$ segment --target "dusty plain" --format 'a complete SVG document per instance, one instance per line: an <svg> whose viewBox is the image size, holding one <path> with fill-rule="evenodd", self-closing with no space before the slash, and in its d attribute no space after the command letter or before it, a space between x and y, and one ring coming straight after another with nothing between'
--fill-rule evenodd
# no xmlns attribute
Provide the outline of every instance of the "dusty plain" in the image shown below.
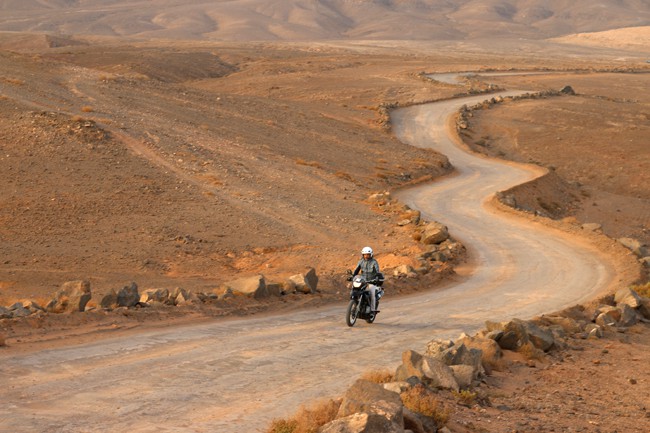
<svg viewBox="0 0 650 433"><path fill-rule="evenodd" d="M371 194L433 179L453 171L443 155L403 145L390 134L386 105L408 105L486 90L485 80L452 85L429 81L421 73L490 70L543 71L543 75L491 77L486 82L531 91L572 86L579 95L507 103L477 114L463 138L478 151L555 168L556 181L520 189L517 201L555 212L554 217L601 224L604 233L613 237L630 236L650 242L650 154L647 138L650 134L650 70L641 52L534 42L434 43L419 42L271 43L154 42L59 39L53 47L45 37L10 34L0 35L0 293L0 306L26 298L46 302L63 282L76 279L91 280L94 297L136 281L141 288L162 287L208 291L235 277L259 273L278 281L311 265L321 276L320 293L265 301L237 299L193 307L145 309L124 313L96 311L0 321L7 351L32 351L190 321L213 320L218 316L262 313L345 301L341 272L355 264L360 247L371 243L385 268L412 262L421 249L409 228L399 227L400 210L375 206L366 200ZM509 409L495 413L493 408L458 408L452 431L647 431L650 383L648 372L650 336L647 325L639 325L624 335L610 334L602 341L577 342L572 352L553 356L533 368L519 362L494 378ZM434 289L454 275L447 272L391 283L394 295ZM21 49L12 48L19 36Z"/></svg>

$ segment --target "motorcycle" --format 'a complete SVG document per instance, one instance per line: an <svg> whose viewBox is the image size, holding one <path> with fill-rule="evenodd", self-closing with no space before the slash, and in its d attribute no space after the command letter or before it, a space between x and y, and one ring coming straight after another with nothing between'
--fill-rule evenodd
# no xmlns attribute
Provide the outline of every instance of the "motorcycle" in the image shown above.
<svg viewBox="0 0 650 433"><path fill-rule="evenodd" d="M346 321L347 325L351 327L355 324L358 318L364 319L368 323L373 323L376 318L376 313L371 311L370 296L370 291L367 289L369 284L373 284L379 287L376 293L376 308L378 309L379 305L379 301L384 292L381 287L384 281L384 275L380 274L373 280L367 281L363 275L348 276L348 281L351 281L350 301L347 308ZM347 272L351 275L351 270Z"/></svg>

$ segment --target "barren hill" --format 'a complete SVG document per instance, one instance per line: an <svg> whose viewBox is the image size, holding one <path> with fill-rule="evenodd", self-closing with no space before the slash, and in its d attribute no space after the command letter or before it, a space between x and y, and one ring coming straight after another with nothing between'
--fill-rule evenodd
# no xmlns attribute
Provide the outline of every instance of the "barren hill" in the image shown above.
<svg viewBox="0 0 650 433"><path fill-rule="evenodd" d="M284 0L266 1L260 0L238 1L191 1L169 0L147 1L138 0L116 1L91 0L71 1L2 0L0 4L0 31L27 32L45 32L58 34L116 36L143 38L247 41L258 40L283 40L287 41L353 39L378 40L456 40L484 38L541 39L577 33L594 32L650 24L650 6L647 0L594 1L492 0L410 0L396 1L374 0L336 0L330 1Z"/></svg>

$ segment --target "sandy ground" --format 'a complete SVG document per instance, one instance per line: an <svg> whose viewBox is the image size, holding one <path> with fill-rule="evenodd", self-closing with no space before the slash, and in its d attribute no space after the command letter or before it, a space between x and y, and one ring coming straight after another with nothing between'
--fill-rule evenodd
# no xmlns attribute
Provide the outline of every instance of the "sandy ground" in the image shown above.
<svg viewBox="0 0 650 433"><path fill-rule="evenodd" d="M215 379L215 386L177 395L187 411L164 422L189 431L224 422L235 426L244 419L230 419L228 399L216 392L220 368L226 364L264 372L278 352L254 352L261 340L241 342L229 351L213 350L225 343L224 333L259 325L257 338L267 336L265 322L228 320L212 322L214 317L288 310L292 314L273 319L286 328L307 327L292 318L307 315L296 308L343 300L340 272L354 264L359 247L371 242L386 267L412 262L421 249L409 228L397 227L398 211L374 208L364 200L371 194L449 173L448 159L434 151L410 147L386 132L381 104L398 102L402 105L447 98L483 88L481 84L449 85L421 79L420 72L498 68L614 69L621 66L620 53L572 48L542 47L521 57L504 48L488 55L479 46L431 47L415 44L397 54L377 44L322 46L256 44L178 45L174 48L149 44L105 45L100 49L74 46L0 55L2 176L1 231L0 297L5 305L24 298L46 300L66 279L89 278L97 295L137 280L141 287L176 286L207 291L236 276L261 272L275 280L314 265L322 276L322 294L263 302L238 300L206 307L70 315L1 322L7 342L3 378L15 386L6 388L8 413L31 413L33 424L44 426L58 417L61 429L87 429L87 425L69 420L68 406L46 409L67 400L85 413L99 415L96 404L101 394L107 395L104 407L124 416L143 413L141 405L116 403L129 388L129 399L140 400L147 394L152 408L169 396L169 388ZM432 314L426 308L417 314L406 297L389 309L380 321L395 328L384 356L376 356L377 365L393 362L407 343L418 347L431 332L416 333ZM308 339L325 327L323 352L334 352L329 362L340 364L339 347L344 346L347 357L356 334L341 335L341 306L319 309L317 328L305 330ZM160 356L170 358L160 378L152 377L143 390L144 373L128 376L118 387L102 382L125 370L123 363L134 362L148 371L159 369ZM611 258L599 265L581 264L599 292L613 287L598 285L615 274ZM442 277L429 276L419 281L395 282L396 293L446 287ZM641 116L647 109L647 74L635 75L640 95L625 107ZM598 98L582 97L579 106L594 118L608 118L612 110ZM549 82L546 75L521 78L511 88L553 87L566 79ZM645 123L615 131L621 141L634 142L648 130ZM619 227L605 205L586 222L600 222L604 228ZM250 417L262 407L244 386L239 397ZM577 361L547 371L572 377L585 365ZM590 168L593 173L606 172L611 154L603 150ZM363 368L341 373L330 392L342 389ZM91 347L97 347L105 367L82 363ZM631 258L616 245L602 240L607 257ZM643 359L644 332L629 347L633 359ZM612 81L609 74L593 74L590 78L598 90ZM559 385L543 378L534 387L551 395ZM628 165L639 176L647 174L642 146L638 164ZM558 172L574 163L575 154L553 162ZM299 379L318 389L322 376L309 373ZM176 326L207 321L212 323L180 330L187 340L172 331ZM616 365L632 378L638 366L630 362ZM619 200L632 196L631 185L622 181ZM545 114L558 100L535 101ZM471 235L463 223L452 230L460 238ZM236 390L243 386L237 374L225 382ZM280 367L289 371L297 357L288 355ZM199 363L186 363L186 353L197 350ZM470 257L472 264L486 260L479 248ZM548 425L556 414L544 412L537 418ZM513 392L523 411L533 404ZM445 209L429 210L431 216L444 221ZM606 414L615 400L603 400L598 407ZM593 389L597 376L587 376L583 388ZM407 310L418 323L402 327ZM473 128L499 124L500 120L479 121ZM632 215L638 206L628 206L615 214ZM466 308L457 314L488 318ZM362 330L384 337L377 325ZM93 342L104 336L119 347ZM268 416L290 413L292 408L282 407ZM534 130L535 124L517 124L521 131ZM636 278L620 272L622 285ZM584 350L592 356L599 350L595 343ZM640 58L623 66L645 67ZM554 199L559 192L551 189L543 198ZM567 223L566 230L579 232L579 225ZM296 344L297 353L305 353L305 344ZM504 274L528 274L512 268ZM290 400L293 387L282 390ZM151 429L143 419L140 431ZM578 302L585 294L564 302ZM79 361L63 361L68 354ZM594 183L588 187L608 192ZM535 195L525 190L519 198ZM34 384L24 388L28 376Z"/></svg>

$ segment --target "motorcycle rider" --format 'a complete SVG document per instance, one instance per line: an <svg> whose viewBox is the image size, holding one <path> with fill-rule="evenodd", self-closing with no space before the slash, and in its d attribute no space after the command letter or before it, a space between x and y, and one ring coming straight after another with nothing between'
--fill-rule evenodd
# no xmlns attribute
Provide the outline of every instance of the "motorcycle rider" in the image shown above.
<svg viewBox="0 0 650 433"><path fill-rule="evenodd" d="M366 281L374 280L380 272L379 264L373 256L373 251L371 247L367 246L361 250L362 257L358 262L357 266L353 272L353 277L360 273L365 277ZM378 286L369 283L367 287L370 292L370 306L373 313L377 313L379 312L376 308L376 295L379 288Z"/></svg>

